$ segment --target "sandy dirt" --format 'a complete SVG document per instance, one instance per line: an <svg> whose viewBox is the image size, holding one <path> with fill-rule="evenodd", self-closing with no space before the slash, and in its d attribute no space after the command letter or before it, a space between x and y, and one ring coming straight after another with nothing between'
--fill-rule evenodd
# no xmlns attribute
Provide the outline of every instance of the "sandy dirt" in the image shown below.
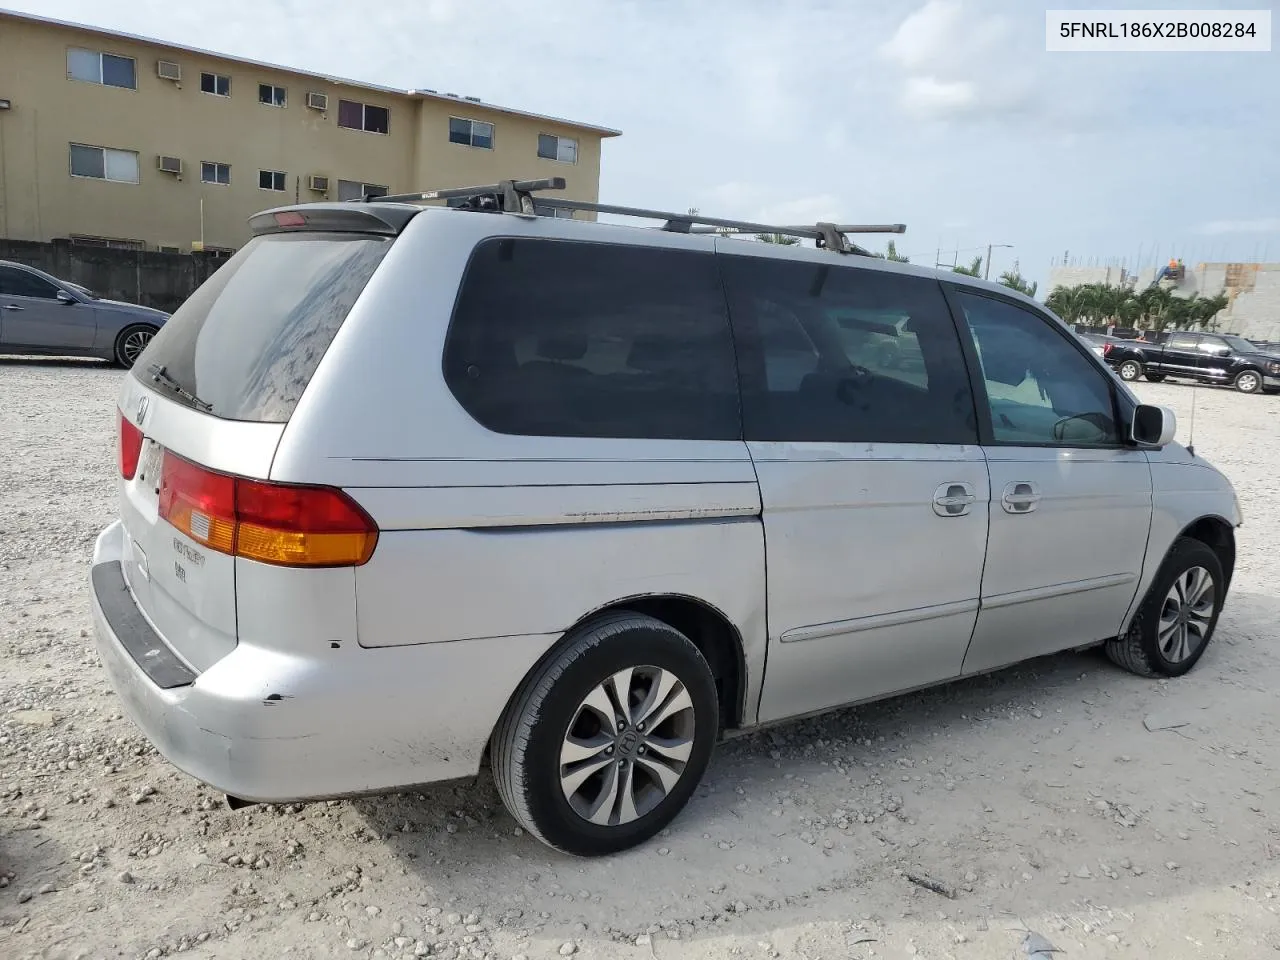
<svg viewBox="0 0 1280 960"><path fill-rule="evenodd" d="M1237 577L1214 642L1193 674L1174 682L1141 681L1090 653L1052 657L998 674L744 738L720 748L701 790L667 834L636 852L595 862L554 854L515 828L488 781L378 799L228 812L218 796L168 766L122 717L91 645L86 569L94 537L115 514L113 404L122 373L89 364L0 361L0 951L2 958L275 957L606 958L1026 958L1023 929L1035 930L1070 958L1259 958L1280 952L1280 810L1277 806L1280 579L1277 432L1280 398L1197 389L1196 447L1237 483L1245 515ZM1140 384L1143 396L1177 408L1185 438L1191 387ZM938 881L951 897L909 882L916 872Z"/></svg>

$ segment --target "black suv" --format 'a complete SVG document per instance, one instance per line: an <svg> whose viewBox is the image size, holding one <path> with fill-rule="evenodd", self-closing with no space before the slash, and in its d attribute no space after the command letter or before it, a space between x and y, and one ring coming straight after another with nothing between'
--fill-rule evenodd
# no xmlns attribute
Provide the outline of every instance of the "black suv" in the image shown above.
<svg viewBox="0 0 1280 960"><path fill-rule="evenodd" d="M1208 383L1230 385L1245 393L1280 392L1280 352L1266 350L1238 336L1210 333L1178 331L1170 333L1161 344L1130 340L1113 342L1104 346L1103 359L1114 368L1122 380L1132 381L1141 376L1152 382L1161 382L1165 377L1195 380Z"/></svg>

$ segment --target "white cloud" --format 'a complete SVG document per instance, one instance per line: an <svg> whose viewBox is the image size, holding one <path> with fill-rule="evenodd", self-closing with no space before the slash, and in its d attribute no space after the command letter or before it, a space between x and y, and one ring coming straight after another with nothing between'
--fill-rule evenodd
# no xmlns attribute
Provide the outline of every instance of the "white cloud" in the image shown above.
<svg viewBox="0 0 1280 960"><path fill-rule="evenodd" d="M959 45L956 38L964 32L964 11L961 0L930 0L922 7L906 17L892 36L879 49L882 55L910 71L935 66L939 60L950 60L955 56L953 52Z"/></svg>
<svg viewBox="0 0 1280 960"><path fill-rule="evenodd" d="M950 115L970 110L977 104L977 91L974 83L965 80L943 81L931 76L907 77L902 96L902 104L908 112L926 117Z"/></svg>
<svg viewBox="0 0 1280 960"><path fill-rule="evenodd" d="M1261 218L1248 220L1216 220L1203 224L1196 232L1211 235L1280 233L1280 218Z"/></svg>
<svg viewBox="0 0 1280 960"><path fill-rule="evenodd" d="M708 191L708 202L701 212L711 216L719 215L767 224L810 224L822 221L848 221L851 215L846 202L829 192L796 197L780 196L777 189L764 184L732 181L720 184Z"/></svg>
<svg viewBox="0 0 1280 960"><path fill-rule="evenodd" d="M1006 18L960 0L930 0L906 17L878 51L880 57L898 66L906 73L898 100L902 109L911 116L929 119L945 119L977 114L998 115L1019 111L1029 101L1035 80L1026 69L1015 65L1010 55L1012 27Z"/></svg>

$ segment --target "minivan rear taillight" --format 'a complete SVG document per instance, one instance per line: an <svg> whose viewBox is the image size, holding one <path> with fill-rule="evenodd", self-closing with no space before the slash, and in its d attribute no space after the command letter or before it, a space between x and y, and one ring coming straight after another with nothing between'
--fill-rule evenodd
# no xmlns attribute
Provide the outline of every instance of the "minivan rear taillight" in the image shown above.
<svg viewBox="0 0 1280 960"><path fill-rule="evenodd" d="M140 429L125 417L122 411L118 409L117 414L119 429L119 466L122 477L126 480L132 480L136 473L138 467L143 440L143 435Z"/></svg>
<svg viewBox="0 0 1280 960"><path fill-rule="evenodd" d="M369 560L377 543L378 531L372 519L347 494L335 488L287 485L246 479L211 471L166 451L161 473L158 515L193 540L215 551L274 565L297 567L359 566Z"/></svg>

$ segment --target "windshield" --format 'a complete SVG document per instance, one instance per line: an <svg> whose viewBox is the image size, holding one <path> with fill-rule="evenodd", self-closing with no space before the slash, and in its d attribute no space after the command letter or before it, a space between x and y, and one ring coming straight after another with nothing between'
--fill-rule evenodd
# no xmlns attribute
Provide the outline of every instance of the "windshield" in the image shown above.
<svg viewBox="0 0 1280 960"><path fill-rule="evenodd" d="M1236 336L1224 336L1223 338L1234 351L1241 352L1258 352L1258 347L1246 339Z"/></svg>
<svg viewBox="0 0 1280 960"><path fill-rule="evenodd" d="M98 295L90 289L79 284L67 281L64 281L64 285L72 288L90 299L99 299Z"/></svg>
<svg viewBox="0 0 1280 960"><path fill-rule="evenodd" d="M159 331L134 369L137 377L184 404L227 420L286 423L339 328L391 245L390 239L355 234L300 233L257 236L199 287Z"/></svg>

